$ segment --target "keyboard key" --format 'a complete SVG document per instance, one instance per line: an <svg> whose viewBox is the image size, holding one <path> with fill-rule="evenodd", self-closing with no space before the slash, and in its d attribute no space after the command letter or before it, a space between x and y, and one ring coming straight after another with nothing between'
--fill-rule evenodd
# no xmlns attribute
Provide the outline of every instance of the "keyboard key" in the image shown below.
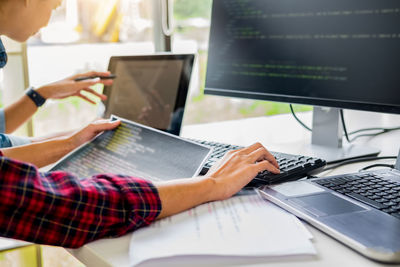
<svg viewBox="0 0 400 267"><path fill-rule="evenodd" d="M390 201L388 202L383 203L384 205L389 206L394 206L397 204L395 203Z"/></svg>
<svg viewBox="0 0 400 267"><path fill-rule="evenodd" d="M383 209L388 207L381 203L379 203L377 202L361 195L353 193L347 193L346 195L359 201L363 203L373 207L377 209Z"/></svg>
<svg viewBox="0 0 400 267"><path fill-rule="evenodd" d="M383 196L381 197L386 196L389 195L385 192L380 192L375 194L378 196Z"/></svg>
<svg viewBox="0 0 400 267"><path fill-rule="evenodd" d="M397 198L396 197L392 195L385 195L387 196L383 196L383 198L390 200Z"/></svg>

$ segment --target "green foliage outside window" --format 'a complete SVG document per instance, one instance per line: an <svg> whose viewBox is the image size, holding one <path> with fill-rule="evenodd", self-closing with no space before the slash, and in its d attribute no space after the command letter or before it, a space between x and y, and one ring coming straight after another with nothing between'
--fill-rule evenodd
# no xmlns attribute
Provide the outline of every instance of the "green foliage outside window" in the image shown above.
<svg viewBox="0 0 400 267"><path fill-rule="evenodd" d="M191 18L198 18L198 17L210 19L211 13L212 0L175 0L174 7L174 15L175 19L179 20L183 20Z"/></svg>

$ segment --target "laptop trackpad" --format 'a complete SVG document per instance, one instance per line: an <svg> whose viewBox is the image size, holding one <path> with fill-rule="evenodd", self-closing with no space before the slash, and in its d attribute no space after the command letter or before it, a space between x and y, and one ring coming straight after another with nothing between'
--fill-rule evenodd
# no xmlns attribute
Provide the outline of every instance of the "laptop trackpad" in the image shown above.
<svg viewBox="0 0 400 267"><path fill-rule="evenodd" d="M330 193L321 193L323 194L318 194L300 197L294 198L289 199L289 202L301 207L310 213L318 217L335 215L339 214L348 213L366 210L362 207L352 203L351 202L336 196Z"/></svg>

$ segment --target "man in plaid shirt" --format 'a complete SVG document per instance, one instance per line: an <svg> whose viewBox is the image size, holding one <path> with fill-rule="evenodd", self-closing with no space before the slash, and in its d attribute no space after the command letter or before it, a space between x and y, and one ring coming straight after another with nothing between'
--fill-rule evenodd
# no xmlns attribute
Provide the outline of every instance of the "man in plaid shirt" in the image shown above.
<svg viewBox="0 0 400 267"><path fill-rule="evenodd" d="M229 198L251 181L260 171L267 170L273 173L279 173L279 167L274 157L259 143L240 150L229 152L220 162L216 163L206 176L152 184L154 183L139 178L117 175L105 174L84 178L63 172L41 173L37 168L53 163L75 148L88 141L102 131L113 129L121 122L98 121L73 134L51 139L46 139L19 147L3 148L0 152L0 194L2 198L0 205L0 236L24 240L42 244L47 244L75 248L99 238L119 236L151 223L155 220L175 214L206 202ZM4 116L4 133L12 132L28 119L47 98L57 99L72 96L77 96L89 101L80 91L85 91L104 98L88 87L101 81L95 80L76 82L76 78L93 75L109 75L109 73L92 72L71 77L56 83L33 90L29 90L20 100L1 111ZM5 35L17 41L25 41L47 23L52 10L60 4L61 0L2 0L0 6L0 34ZM8 58L0 41L0 68L6 64Z"/></svg>

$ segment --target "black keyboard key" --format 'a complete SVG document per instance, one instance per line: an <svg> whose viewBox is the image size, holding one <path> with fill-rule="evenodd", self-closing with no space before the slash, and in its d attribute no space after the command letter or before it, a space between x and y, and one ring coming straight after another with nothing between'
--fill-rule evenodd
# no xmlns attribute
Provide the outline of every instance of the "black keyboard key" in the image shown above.
<svg viewBox="0 0 400 267"><path fill-rule="evenodd" d="M326 179L322 179L315 182L321 185L330 184L331 183L330 180Z"/></svg>
<svg viewBox="0 0 400 267"><path fill-rule="evenodd" d="M369 182L362 183L366 186L370 186L375 184L373 183L368 181Z"/></svg>
<svg viewBox="0 0 400 267"><path fill-rule="evenodd" d="M335 191L342 194L344 194L349 193L351 191L344 189L339 189Z"/></svg>
<svg viewBox="0 0 400 267"><path fill-rule="evenodd" d="M389 208L391 209L390 213L397 212L399 212L400 210L400 206L393 206Z"/></svg>
<svg viewBox="0 0 400 267"><path fill-rule="evenodd" d="M382 197L388 200L396 199L396 196L390 195L387 195L385 196Z"/></svg>
<svg viewBox="0 0 400 267"><path fill-rule="evenodd" d="M376 195L381 197L389 195L385 192L378 192L380 193L376 193Z"/></svg>
<svg viewBox="0 0 400 267"><path fill-rule="evenodd" d="M384 202L383 204L390 207L390 206L394 206L397 204L395 203L390 201L388 202Z"/></svg>
<svg viewBox="0 0 400 267"><path fill-rule="evenodd" d="M304 170L305 169L301 166L292 166L294 167L289 167L285 170L288 172L292 173Z"/></svg>
<svg viewBox="0 0 400 267"><path fill-rule="evenodd" d="M361 195L353 193L347 193L346 195L359 201L363 203L373 207L377 209L383 209L388 207L381 203L379 203L377 202Z"/></svg>

